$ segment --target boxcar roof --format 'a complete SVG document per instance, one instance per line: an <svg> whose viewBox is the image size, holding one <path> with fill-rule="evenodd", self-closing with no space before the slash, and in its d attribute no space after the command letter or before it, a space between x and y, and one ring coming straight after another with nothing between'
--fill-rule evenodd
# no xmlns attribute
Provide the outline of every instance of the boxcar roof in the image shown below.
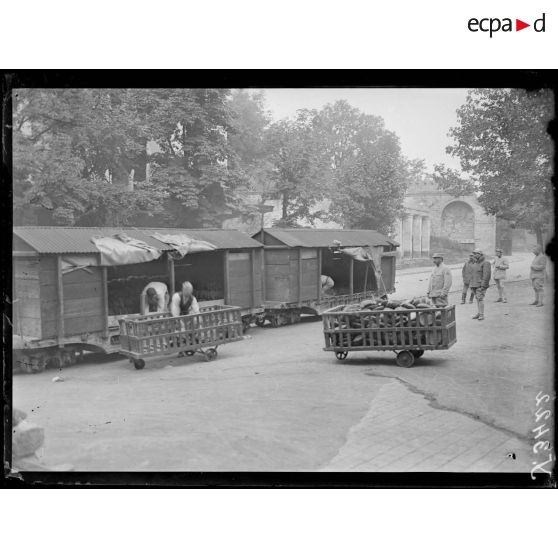
<svg viewBox="0 0 558 558"><path fill-rule="evenodd" d="M91 240L92 236L109 236L119 233L124 233L136 239L147 243L164 251L172 250L169 246L150 236L155 233L168 234L182 233L199 240L212 243L219 249L259 248L261 244L244 233L236 230L212 229L180 229L162 228L72 227L35 226L25 226L21 227L14 227L13 233L39 253L61 254L66 253L100 253Z"/></svg>
<svg viewBox="0 0 558 558"><path fill-rule="evenodd" d="M339 241L342 246L350 247L363 246L398 246L397 242L391 240L379 232L372 230L317 229L302 229L264 228L263 232L278 240L285 245L293 247L328 247L332 245L334 241ZM259 235L262 231L261 230L253 236Z"/></svg>

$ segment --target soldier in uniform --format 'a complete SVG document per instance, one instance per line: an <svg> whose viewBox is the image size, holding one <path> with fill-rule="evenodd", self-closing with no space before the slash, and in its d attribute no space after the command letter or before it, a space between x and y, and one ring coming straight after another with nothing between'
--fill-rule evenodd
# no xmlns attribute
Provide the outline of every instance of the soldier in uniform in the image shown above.
<svg viewBox="0 0 558 558"><path fill-rule="evenodd" d="M535 245L533 249L535 256L531 264L530 276L535 294L535 301L530 304L539 307L543 306L544 283L546 267L546 257L542 252L542 247L539 245Z"/></svg>
<svg viewBox="0 0 558 558"><path fill-rule="evenodd" d="M498 291L498 298L495 302L501 302L506 303L507 301L504 288L504 281L506 278L506 271L509 267L507 259L503 255L503 251L499 247L496 251L496 255L495 259L493 263L494 269L493 277L497 287Z"/></svg>
<svg viewBox="0 0 558 558"><path fill-rule="evenodd" d="M491 274L491 266L489 262L485 260L483 252L479 250L474 250L475 260L470 286L474 293L477 301L478 309L477 314L471 317L480 321L484 320L484 299L486 291L489 286Z"/></svg>
<svg viewBox="0 0 558 558"><path fill-rule="evenodd" d="M461 304L466 304L467 295L472 277L473 265L475 261L475 256L471 253L468 259L465 263L462 269L463 287L462 296L462 300ZM469 303L472 304L474 300L474 293L471 289L471 291Z"/></svg>
<svg viewBox="0 0 558 558"><path fill-rule="evenodd" d="M448 294L452 284L452 278L451 271L443 262L443 254L439 253L435 253L433 256L434 267L430 278L427 295L437 307L443 307L448 305Z"/></svg>

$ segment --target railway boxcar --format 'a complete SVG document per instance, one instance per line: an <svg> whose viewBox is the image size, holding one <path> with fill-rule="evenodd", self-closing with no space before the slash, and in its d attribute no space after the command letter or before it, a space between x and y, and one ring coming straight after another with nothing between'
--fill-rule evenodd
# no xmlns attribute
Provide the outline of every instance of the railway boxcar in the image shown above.
<svg viewBox="0 0 558 558"><path fill-rule="evenodd" d="M157 281L166 283L170 293L175 292L184 280L192 281L200 306L228 305L240 307L245 325L262 313L262 280L263 252L261 244L242 233L234 230L208 229L199 230L51 227L13 227L13 322L14 364L30 372L40 372L51 359L61 366L73 363L78 352L85 350L111 353L120 351L118 319L140 313L140 293L148 282ZM93 238L114 238L121 234L155 249L159 256L151 261L107 265ZM181 235L212 247L206 251L193 251L181 257L175 246L159 239L173 235Z"/></svg>
<svg viewBox="0 0 558 558"><path fill-rule="evenodd" d="M265 228L252 236L264 245L264 281L263 290L265 317L258 322L262 326L266 318L274 326L298 322L302 314L319 314L332 307L367 298L373 295L380 296L394 292L397 243L372 230L300 229ZM322 293L322 275L331 277L334 283L333 292Z"/></svg>

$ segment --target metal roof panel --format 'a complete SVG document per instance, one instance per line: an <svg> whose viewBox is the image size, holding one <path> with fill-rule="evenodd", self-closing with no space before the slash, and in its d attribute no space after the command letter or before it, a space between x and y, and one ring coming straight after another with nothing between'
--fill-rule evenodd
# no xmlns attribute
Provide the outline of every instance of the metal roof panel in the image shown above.
<svg viewBox="0 0 558 558"><path fill-rule="evenodd" d="M172 250L169 246L150 236L154 233L169 234L185 234L196 239L212 243L219 249L259 248L261 244L247 235L237 230L214 229L134 228L102 227L64 227L42 226L25 226L23 227L14 227L13 233L23 240L39 253L50 253L54 254L71 253L100 253L91 240L92 236L111 236L118 233L124 233L164 251Z"/></svg>
<svg viewBox="0 0 558 558"><path fill-rule="evenodd" d="M378 232L373 230L316 229L295 229L267 228L263 231L288 246L295 247L328 247L332 245L335 240L339 241L342 246L390 246L388 245L398 246L398 243Z"/></svg>

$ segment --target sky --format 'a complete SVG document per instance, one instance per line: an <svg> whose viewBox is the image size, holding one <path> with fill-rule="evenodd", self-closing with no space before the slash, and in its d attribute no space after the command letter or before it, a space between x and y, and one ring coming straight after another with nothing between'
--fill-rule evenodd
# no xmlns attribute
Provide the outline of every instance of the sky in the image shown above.
<svg viewBox="0 0 558 558"><path fill-rule="evenodd" d="M460 169L459 160L446 154L445 147L452 142L447 136L449 129L457 124L456 110L465 102L467 89L381 88L334 88L302 89L264 89L267 107L274 119L294 116L300 108L319 109L326 104L342 99L366 113L381 116L384 120L386 128L396 133L399 137L404 155L412 159L419 158L425 160L428 170L432 171L435 164L443 163L458 170Z"/></svg>

